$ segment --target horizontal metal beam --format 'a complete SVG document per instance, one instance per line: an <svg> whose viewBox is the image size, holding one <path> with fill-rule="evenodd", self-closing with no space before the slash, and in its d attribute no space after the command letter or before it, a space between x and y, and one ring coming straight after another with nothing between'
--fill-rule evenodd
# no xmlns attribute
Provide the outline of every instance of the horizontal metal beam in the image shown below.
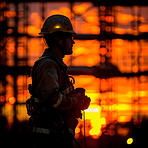
<svg viewBox="0 0 148 148"><path fill-rule="evenodd" d="M129 0L131 1L127 0L41 0L43 1L37 0L16 0L18 1L10 0L5 0L5 2L14 3L29 2L91 2L95 4L93 5L100 6L102 5L107 6L114 6L118 5L125 6L133 6L137 5L140 6L144 6L148 5L148 1L144 0Z"/></svg>
<svg viewBox="0 0 148 148"><path fill-rule="evenodd" d="M148 33L142 33L138 35L126 34L119 34L109 33L105 33L101 35L99 34L77 34L74 38L74 39L83 40L93 40L95 39L100 40L111 39L109 40L120 38L120 39L131 40L137 40L144 39L148 39ZM7 36L7 37L11 36L12 37L21 37L25 36L29 38L41 38L41 36L33 36L26 34L13 33L8 35Z"/></svg>
<svg viewBox="0 0 148 148"><path fill-rule="evenodd" d="M126 34L117 34L111 33L107 33L105 34L101 34L103 35L97 34L99 35L95 34L79 34L75 36L75 39L84 40L91 40L95 39L100 40L111 39L109 40L120 38L120 39L131 40L137 40L144 39L148 39L148 33L142 33L138 35Z"/></svg>
<svg viewBox="0 0 148 148"><path fill-rule="evenodd" d="M68 73L72 75L94 75L95 77L102 78L107 78L121 76L122 74L117 67L111 64L110 65L106 66L108 65L102 65L91 67L69 67Z"/></svg>
<svg viewBox="0 0 148 148"><path fill-rule="evenodd" d="M112 65L103 65L91 67L81 66L72 67L74 66L68 68L68 74L73 75L93 75L98 78L102 78L119 77L133 77L143 75L148 75L148 71L141 72L135 73L123 73L119 71L118 67L115 66L111 64ZM1 68L0 75L0 80L3 80L6 74L7 76L8 74L16 76L21 75L28 75L28 77L31 73L31 67L29 66L16 66L12 67L8 66L0 65L0 70Z"/></svg>
<svg viewBox="0 0 148 148"><path fill-rule="evenodd" d="M146 75L146 76L148 75L148 71L139 72L135 73L131 72L127 73L120 72L117 66L111 64L111 65L106 66L108 65L106 65L90 67L69 67L68 74L75 75L93 75L98 78L104 78L119 77L139 77L141 75Z"/></svg>

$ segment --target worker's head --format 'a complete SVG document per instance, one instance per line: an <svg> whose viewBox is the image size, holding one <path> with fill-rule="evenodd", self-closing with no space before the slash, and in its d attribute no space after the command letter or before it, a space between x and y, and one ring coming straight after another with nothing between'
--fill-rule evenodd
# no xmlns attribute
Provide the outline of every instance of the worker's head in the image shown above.
<svg viewBox="0 0 148 148"><path fill-rule="evenodd" d="M66 16L60 15L53 15L49 17L45 20L45 21L41 30L40 34L43 34L44 37L48 46L52 48L53 46L57 46L61 52L65 55L73 54L72 53L72 47L74 43L73 39L73 35L76 34L73 30L73 29L72 25L70 21Z"/></svg>

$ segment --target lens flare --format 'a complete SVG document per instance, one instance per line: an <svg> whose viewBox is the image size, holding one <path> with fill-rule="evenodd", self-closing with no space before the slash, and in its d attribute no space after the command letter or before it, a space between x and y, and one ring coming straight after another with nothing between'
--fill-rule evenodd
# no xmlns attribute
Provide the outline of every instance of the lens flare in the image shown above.
<svg viewBox="0 0 148 148"><path fill-rule="evenodd" d="M128 138L127 141L128 146L129 145L133 143L133 138Z"/></svg>
<svg viewBox="0 0 148 148"><path fill-rule="evenodd" d="M9 99L9 103L13 105L16 101L16 98L14 97L10 97Z"/></svg>

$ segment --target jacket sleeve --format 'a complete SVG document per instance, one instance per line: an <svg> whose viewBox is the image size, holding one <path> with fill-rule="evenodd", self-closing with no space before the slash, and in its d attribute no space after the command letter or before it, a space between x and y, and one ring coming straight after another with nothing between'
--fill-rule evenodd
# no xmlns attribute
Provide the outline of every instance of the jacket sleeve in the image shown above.
<svg viewBox="0 0 148 148"><path fill-rule="evenodd" d="M45 103L49 103L51 105L55 108L60 109L58 110L65 111L70 110L74 108L80 103L78 100L79 94L76 95L72 97L70 97L63 95L58 91L59 89L59 79L58 74L59 72L57 64L53 61L49 59L48 60L41 62L34 71L34 72L36 76L37 82L37 86L33 86L36 88L35 94L37 94L34 96L37 96L42 99L40 100Z"/></svg>

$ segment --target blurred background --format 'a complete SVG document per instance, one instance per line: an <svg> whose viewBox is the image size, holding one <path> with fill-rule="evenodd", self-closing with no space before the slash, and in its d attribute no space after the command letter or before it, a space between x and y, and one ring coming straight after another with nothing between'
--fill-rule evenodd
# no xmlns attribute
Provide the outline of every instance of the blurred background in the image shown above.
<svg viewBox="0 0 148 148"><path fill-rule="evenodd" d="M76 82L74 87L85 87L87 96L91 97L91 105L85 112L85 133L87 148L123 148L147 145L148 119L148 50L148 2L144 0L119 0L71 0L67 1L57 0L42 0L42 2L31 0L24 0L18 1L7 0L0 2L0 137L1 143L7 147L15 146L20 148L31 147L31 135L28 121L29 117L27 114L25 102L30 96L27 85L31 83L30 71L34 63L42 54L46 46L42 37L38 35L45 19L49 16L55 14L63 14L70 18L77 34L75 37L75 44L73 50L73 55L65 57L64 61L69 67L68 73L74 77ZM85 144L84 139L84 119L79 121L76 131L76 138L83 148Z"/></svg>

